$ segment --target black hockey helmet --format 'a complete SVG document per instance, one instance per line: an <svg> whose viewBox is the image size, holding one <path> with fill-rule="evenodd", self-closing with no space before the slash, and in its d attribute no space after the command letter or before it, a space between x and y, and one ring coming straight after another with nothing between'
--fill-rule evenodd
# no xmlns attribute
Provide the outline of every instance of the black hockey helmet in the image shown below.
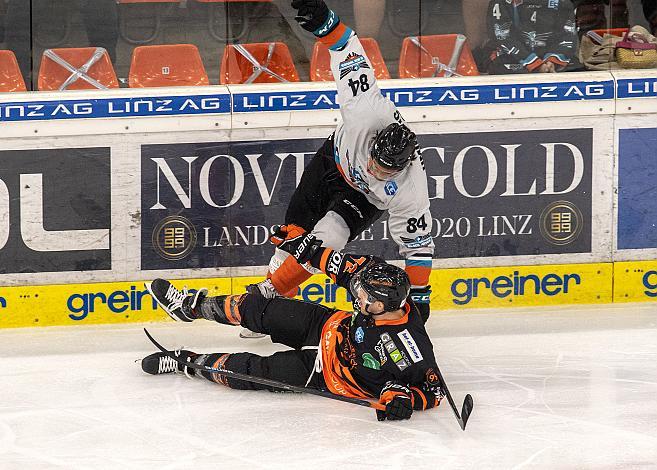
<svg viewBox="0 0 657 470"><path fill-rule="evenodd" d="M371 158L379 165L389 172L397 172L402 170L406 167L408 163L416 158L416 150L418 146L416 136L406 125L397 123L392 123L377 134L372 143L370 151Z"/></svg>
<svg viewBox="0 0 657 470"><path fill-rule="evenodd" d="M369 264L353 277L350 284L350 289L353 297L357 298L359 289L364 290L368 297L368 303L373 303L380 300L384 306L384 312L393 311L400 308L404 305L409 294L411 285L408 276L404 270L396 266L383 262Z"/></svg>

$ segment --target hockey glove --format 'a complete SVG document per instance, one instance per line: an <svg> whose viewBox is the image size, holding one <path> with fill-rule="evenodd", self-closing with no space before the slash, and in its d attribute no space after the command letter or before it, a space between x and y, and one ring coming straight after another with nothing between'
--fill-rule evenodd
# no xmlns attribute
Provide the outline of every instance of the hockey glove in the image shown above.
<svg viewBox="0 0 657 470"><path fill-rule="evenodd" d="M323 0L292 0L292 7L298 10L295 20L299 23L301 27L311 32L318 37L322 37L327 35L336 28L340 21L339 17L331 10L327 7Z"/></svg>
<svg viewBox="0 0 657 470"><path fill-rule="evenodd" d="M380 394L379 402L386 405L386 410L376 410L377 418L378 421L391 420L398 420L409 419L413 413L412 392L407 386L390 381L389 380L383 388Z"/></svg>
<svg viewBox="0 0 657 470"><path fill-rule="evenodd" d="M428 368L425 374L425 381L418 387L414 386L410 387L413 398L413 408L416 410L426 410L438 406L444 395L438 375L433 368Z"/></svg>
<svg viewBox="0 0 657 470"><path fill-rule="evenodd" d="M321 247L322 241L317 239L312 233L308 233L302 228L296 225L291 224L279 226L274 228L270 240L276 247L290 254L296 259L299 264L303 264L309 261Z"/></svg>
<svg viewBox="0 0 657 470"><path fill-rule="evenodd" d="M430 304L431 286L421 287L422 288L415 287L410 290L410 295L411 299L417 308L419 312L424 323L428 320L430 312Z"/></svg>

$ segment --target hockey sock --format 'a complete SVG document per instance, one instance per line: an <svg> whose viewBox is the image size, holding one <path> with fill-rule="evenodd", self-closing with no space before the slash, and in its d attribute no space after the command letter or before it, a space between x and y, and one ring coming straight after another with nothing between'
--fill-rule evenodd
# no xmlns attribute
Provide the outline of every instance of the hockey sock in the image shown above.
<svg viewBox="0 0 657 470"><path fill-rule="evenodd" d="M293 297L296 295L298 286L312 276L304 267L298 264L294 258L290 256L284 262L271 276L271 281L278 293L287 297Z"/></svg>
<svg viewBox="0 0 657 470"><path fill-rule="evenodd" d="M245 295L231 295L229 296L222 296L210 297L203 299L201 303L194 309L194 314L208 320L230 325L240 325L241 321L241 314L239 310L239 306Z"/></svg>
<svg viewBox="0 0 657 470"><path fill-rule="evenodd" d="M226 361L230 355L223 353L214 353L212 354L203 354L196 357L194 362L199 365L206 365L214 368L223 369ZM224 385L229 386L227 378L221 375L204 371L197 371L198 374L210 381Z"/></svg>

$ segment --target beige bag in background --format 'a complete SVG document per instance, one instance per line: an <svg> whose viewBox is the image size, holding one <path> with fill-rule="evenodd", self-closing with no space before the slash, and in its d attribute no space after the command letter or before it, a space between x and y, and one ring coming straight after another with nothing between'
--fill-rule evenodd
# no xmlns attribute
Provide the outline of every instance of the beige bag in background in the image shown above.
<svg viewBox="0 0 657 470"><path fill-rule="evenodd" d="M579 61L589 70L611 70L621 68L616 61L615 52L616 43L622 41L621 37L609 34L605 34L602 38L602 42L598 43L588 35L583 36L580 43L579 54Z"/></svg>

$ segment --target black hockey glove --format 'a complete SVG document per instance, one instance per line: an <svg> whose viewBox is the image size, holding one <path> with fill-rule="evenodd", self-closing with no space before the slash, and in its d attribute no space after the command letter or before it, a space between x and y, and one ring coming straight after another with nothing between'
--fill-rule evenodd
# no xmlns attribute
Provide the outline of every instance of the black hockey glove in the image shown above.
<svg viewBox="0 0 657 470"><path fill-rule="evenodd" d="M398 420L409 419L413 412L413 406L411 396L411 390L406 386L389 380L383 388L380 394L379 402L386 405L386 410L376 410L377 418L378 421L391 420Z"/></svg>
<svg viewBox="0 0 657 470"><path fill-rule="evenodd" d="M428 320L430 313L430 304L431 286L427 286L420 288L412 288L409 295L411 299L417 308L419 312L424 323Z"/></svg>
<svg viewBox="0 0 657 470"><path fill-rule="evenodd" d="M340 22L339 17L331 10L327 6L323 0L293 0L291 6L298 10L295 20L299 23L301 27L313 33L318 37L322 37L328 35Z"/></svg>
<svg viewBox="0 0 657 470"><path fill-rule="evenodd" d="M429 367L425 372L425 381L417 385L412 385L409 387L411 391L413 407L414 410L426 410L438 406L444 397L443 388L437 373L433 367Z"/></svg>
<svg viewBox="0 0 657 470"><path fill-rule="evenodd" d="M302 228L296 225L291 224L279 226L274 228L270 237L270 241L278 248L290 254L296 259L299 264L303 264L309 261L321 247L322 241L317 239L312 233L308 233Z"/></svg>

